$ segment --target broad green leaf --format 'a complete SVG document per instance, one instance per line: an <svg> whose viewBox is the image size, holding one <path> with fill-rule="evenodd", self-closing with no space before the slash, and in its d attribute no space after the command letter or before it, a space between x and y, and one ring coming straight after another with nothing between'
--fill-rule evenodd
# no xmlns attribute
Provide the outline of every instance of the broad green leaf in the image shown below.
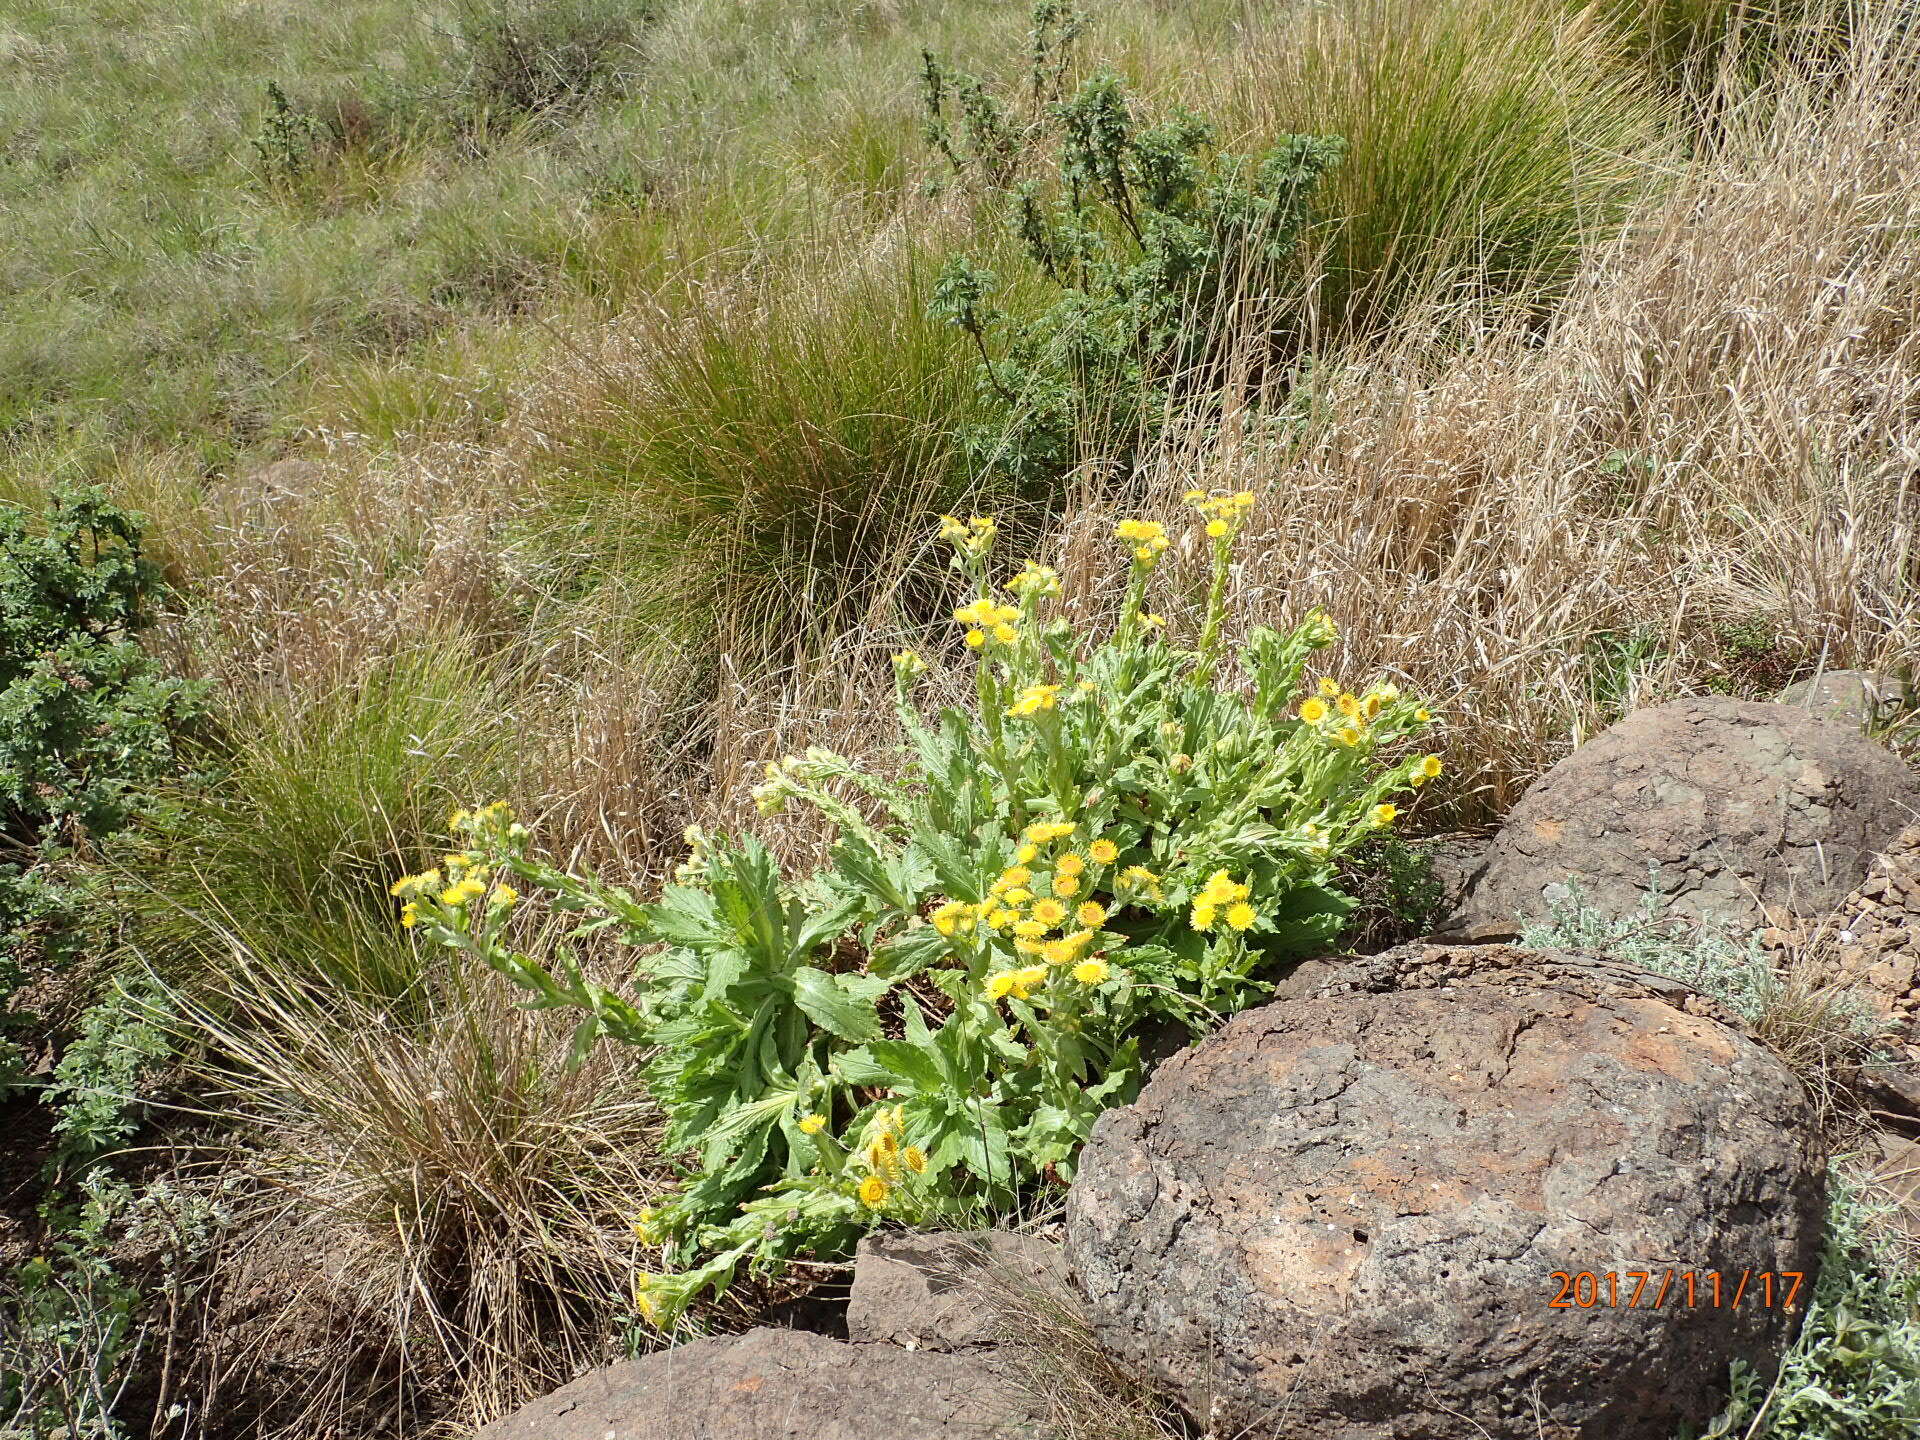
<svg viewBox="0 0 1920 1440"><path fill-rule="evenodd" d="M874 1000L892 983L881 977L836 976L809 966L800 966L792 974L792 991L795 1002L814 1021L840 1038L858 1043L878 1035L882 1029Z"/></svg>

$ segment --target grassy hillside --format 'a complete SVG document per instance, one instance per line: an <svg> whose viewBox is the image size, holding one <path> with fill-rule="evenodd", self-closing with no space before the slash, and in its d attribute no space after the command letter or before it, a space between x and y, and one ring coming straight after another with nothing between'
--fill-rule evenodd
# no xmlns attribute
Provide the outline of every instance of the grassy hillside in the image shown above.
<svg viewBox="0 0 1920 1440"><path fill-rule="evenodd" d="M1815 668L1908 668L1920 628L1909 492L1919 404L1920 58L1897 16L1782 0L1355 0L1068 6L815 0L380 0L17 4L0 26L0 493L34 562L70 576L109 557L141 598L117 619L8 587L8 681L25 717L0 757L0 1012L16 1009L12 1107L53 1120L0 1243L14 1316L36 1316L38 1378L0 1393L150 1437L201 1434L165 1408L234 1387L233 1434L414 1434L488 1417L631 1337L631 1212L674 1177L639 1062L608 1051L567 1073L568 1025L399 928L391 885L447 851L449 810L504 798L555 858L647 896L689 855L686 833L760 832L789 864L820 859L826 825L753 813L766 763L820 743L889 771L900 752L890 655L916 647L948 696L966 645L944 614L966 595L933 543L941 513L994 512L1004 547L1059 571L1061 613L1089 626L1128 614L1108 539L1118 512L1178 527L1190 488L1252 494L1223 606L1227 642L1325 610L1340 628L1329 669L1390 680L1443 714L1445 767L1400 820L1415 836L1493 821L1568 748L1633 706L1704 689L1764 698ZM1094 85L1180 181L1153 202L1108 204L1058 105ZM1273 206L1299 224L1259 258L1229 222L1294 136L1341 149ZM1171 549L1143 600L1176 637L1204 630L1211 554L1198 539ZM327 1258L279 1331L240 1314L248 1264L309 1248ZM86 486L144 521L50 560L33 546ZM217 1338L253 1357L219 1378L155 1359ZM706 1315L724 1325L791 1293L771 1280ZM584 952L610 978L632 961L602 933ZM117 819L89 825L77 798L107 793ZM550 957L560 927L527 921L526 945ZM135 1138L163 1160L97 1160ZM981 276L968 328L953 277Z"/></svg>

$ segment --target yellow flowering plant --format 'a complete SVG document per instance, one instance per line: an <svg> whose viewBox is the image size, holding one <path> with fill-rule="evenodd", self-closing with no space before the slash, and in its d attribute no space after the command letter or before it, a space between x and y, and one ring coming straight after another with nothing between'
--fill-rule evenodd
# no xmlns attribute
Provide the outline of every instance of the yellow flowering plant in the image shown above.
<svg viewBox="0 0 1920 1440"><path fill-rule="evenodd" d="M1439 774L1440 760L1410 743L1432 716L1390 683L1351 687L1308 669L1338 636L1331 619L1313 611L1287 632L1256 627L1229 654L1224 609L1233 547L1254 497L1196 492L1190 498L1213 570L1205 613L1191 643L1147 620L1146 597L1171 542L1164 522L1125 519L1113 531L1129 580L1118 625L1099 640L1052 612L1059 577L1031 561L997 584L992 520L946 518L941 527L971 594L954 612L956 651L973 666L973 702L925 711L916 696L930 661L909 650L894 656L894 699L909 751L893 779L820 747L772 763L753 795L762 812L810 805L838 831L827 866L803 879L786 878L760 842L689 833L689 860L652 903L537 859L524 829L497 807L455 817L463 848L437 872L395 887L414 932L465 951L530 989L533 1005L581 1010L580 1048L602 1033L653 1050L647 1079L668 1117L667 1147L686 1157L688 1183L648 1221L663 1267L647 1277L643 1314L670 1326L695 1296L728 1285L741 1265L775 1266L796 1255L837 1256L876 1223L959 1221L1071 1177L1079 1148L1100 1112L1137 1092L1142 1027L1170 1021L1196 1032L1266 995L1288 961L1332 943L1351 904L1334 886L1336 861L1398 818L1392 799ZM544 965L512 947L516 893L509 880L635 945L639 970L627 994L596 984L569 957Z"/></svg>

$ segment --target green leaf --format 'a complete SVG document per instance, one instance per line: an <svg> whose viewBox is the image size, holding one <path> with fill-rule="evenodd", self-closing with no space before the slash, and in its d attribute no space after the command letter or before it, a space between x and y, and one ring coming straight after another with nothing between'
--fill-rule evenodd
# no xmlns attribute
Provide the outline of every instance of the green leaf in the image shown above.
<svg viewBox="0 0 1920 1440"><path fill-rule="evenodd" d="M793 973L791 982L794 1000L811 1019L840 1038L858 1043L880 1034L881 1026L875 1002L892 983L888 978L875 976L834 975L809 966L800 966Z"/></svg>
<svg viewBox="0 0 1920 1440"><path fill-rule="evenodd" d="M904 1041L876 1040L868 1048L874 1060L898 1077L904 1086L938 1094L947 1085L947 1077L940 1062L930 1050Z"/></svg>

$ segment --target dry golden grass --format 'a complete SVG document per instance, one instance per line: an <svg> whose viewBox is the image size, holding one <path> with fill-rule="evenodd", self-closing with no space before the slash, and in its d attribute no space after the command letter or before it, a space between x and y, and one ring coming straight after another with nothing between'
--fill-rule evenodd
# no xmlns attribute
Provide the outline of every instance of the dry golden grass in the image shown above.
<svg viewBox="0 0 1920 1440"><path fill-rule="evenodd" d="M1429 326L1320 370L1299 438L1273 438L1244 410L1238 426L1168 455L1137 500L1156 514L1173 514L1190 485L1256 489L1268 499L1242 555L1235 601L1242 623L1274 622L1323 604L1346 630L1334 665L1351 672L1389 671L1440 701L1453 780L1433 793L1454 819L1501 814L1535 774L1621 709L1709 686L1754 692L1774 667L1903 666L1916 641L1914 466L1920 447L1920 254L1909 241L1920 215L1920 133L1910 44L1889 33L1861 42L1830 95L1803 77L1728 117L1723 134L1584 264L1550 322L1435 310ZM1062 545L1083 596L1110 567L1098 506L1066 521ZM1170 615L1193 571L1169 569ZM1643 663L1627 669L1608 657L1637 651Z"/></svg>

